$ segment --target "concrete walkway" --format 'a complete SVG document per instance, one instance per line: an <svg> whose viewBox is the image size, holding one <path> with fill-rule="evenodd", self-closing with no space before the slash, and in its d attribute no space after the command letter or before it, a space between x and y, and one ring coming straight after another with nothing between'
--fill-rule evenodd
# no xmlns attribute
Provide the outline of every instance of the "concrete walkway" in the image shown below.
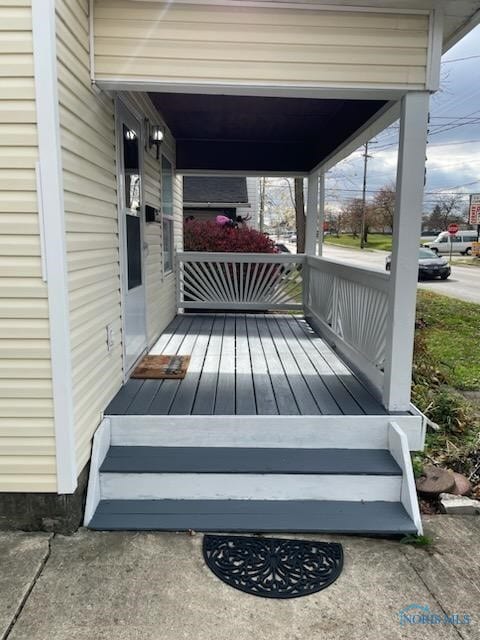
<svg viewBox="0 0 480 640"><path fill-rule="evenodd" d="M233 589L217 579L203 563L201 548L202 535L147 533L101 533L82 530L72 537L52 536L46 534L0 533L0 640L225 640L319 640L474 639L480 638L480 518L439 516L425 519L426 532L434 538L433 548L415 548L392 541L338 536L317 539L335 539L344 545L345 567L338 581L323 592L302 598L279 601L253 597ZM470 614L472 621L470 625L423 624L401 625L398 612L410 604L428 605L432 614Z"/></svg>

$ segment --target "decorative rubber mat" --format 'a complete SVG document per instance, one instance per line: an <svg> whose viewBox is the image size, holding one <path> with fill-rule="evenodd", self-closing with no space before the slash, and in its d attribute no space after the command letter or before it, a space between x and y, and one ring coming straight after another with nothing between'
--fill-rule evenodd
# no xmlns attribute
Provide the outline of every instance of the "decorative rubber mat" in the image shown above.
<svg viewBox="0 0 480 640"><path fill-rule="evenodd" d="M228 585L247 593L261 597L285 599L303 596L318 592L332 584L340 575L343 565L343 550L341 544L291 539L262 538L245 536L205 535L203 541L203 553L207 565L215 575Z"/></svg>
<svg viewBox="0 0 480 640"><path fill-rule="evenodd" d="M165 355L148 355L143 358L135 369L131 377L135 378L152 379L181 379L185 377L190 360L190 356L176 355L171 356Z"/></svg>

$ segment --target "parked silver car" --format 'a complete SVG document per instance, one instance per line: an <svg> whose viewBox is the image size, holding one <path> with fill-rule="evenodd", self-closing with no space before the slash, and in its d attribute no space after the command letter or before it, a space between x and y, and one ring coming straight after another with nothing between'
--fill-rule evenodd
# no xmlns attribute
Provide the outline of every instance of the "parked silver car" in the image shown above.
<svg viewBox="0 0 480 640"><path fill-rule="evenodd" d="M451 269L447 260L443 257L439 256L433 251L427 248L420 248L419 253L418 264L419 270L418 274L420 279L425 278L434 278L439 277L445 281L451 274ZM391 266L391 253L386 258L386 270L390 272Z"/></svg>

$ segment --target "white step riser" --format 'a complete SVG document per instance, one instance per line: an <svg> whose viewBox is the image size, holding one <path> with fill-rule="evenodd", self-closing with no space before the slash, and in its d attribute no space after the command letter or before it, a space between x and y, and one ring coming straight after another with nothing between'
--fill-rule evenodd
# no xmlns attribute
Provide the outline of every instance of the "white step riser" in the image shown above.
<svg viewBox="0 0 480 640"><path fill-rule="evenodd" d="M176 500L189 499L205 499L308 500L390 501L400 501L402 476L270 474L208 474L186 473L177 474L147 473L100 473L100 487L101 499L172 499Z"/></svg>
<svg viewBox="0 0 480 640"><path fill-rule="evenodd" d="M315 448L347 448L388 449L388 428L392 417L386 416L111 416L111 444L115 446L158 446L259 447ZM395 416L395 421L406 434L410 450L423 449L423 431L421 417L410 416Z"/></svg>

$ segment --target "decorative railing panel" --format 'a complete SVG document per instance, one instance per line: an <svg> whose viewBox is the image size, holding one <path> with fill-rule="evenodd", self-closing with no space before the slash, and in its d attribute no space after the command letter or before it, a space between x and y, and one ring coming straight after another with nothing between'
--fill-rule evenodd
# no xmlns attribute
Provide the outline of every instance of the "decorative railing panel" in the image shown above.
<svg viewBox="0 0 480 640"><path fill-rule="evenodd" d="M377 271L349 266L321 258L307 257L308 277L308 289L306 299L306 305L316 318L322 322L337 339L359 354L379 372L383 371L385 365L388 313L389 275Z"/></svg>
<svg viewBox="0 0 480 640"><path fill-rule="evenodd" d="M251 254L188 252L177 253L177 287L178 307L189 309L268 310L273 309L294 310L303 308L303 275L302 271L305 260L304 255L278 254Z"/></svg>

